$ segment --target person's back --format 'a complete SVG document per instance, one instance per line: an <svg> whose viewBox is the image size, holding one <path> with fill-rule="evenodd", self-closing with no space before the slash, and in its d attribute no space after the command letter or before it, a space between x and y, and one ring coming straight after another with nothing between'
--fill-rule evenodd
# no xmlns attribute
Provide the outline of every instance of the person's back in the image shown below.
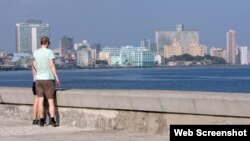
<svg viewBox="0 0 250 141"><path fill-rule="evenodd" d="M45 36L41 38L41 48L35 51L33 55L35 60L33 65L37 71L36 74L36 90L38 98L38 103L40 120L39 123L40 126L44 126L44 114L43 116L44 110L43 104L44 102L44 96L48 99L50 116L51 116L51 123L55 128L56 124L55 119L54 120L55 114L55 108L54 99L55 89L55 85L54 80L58 84L60 83L57 75L55 66L54 61L54 54L52 50L48 49L49 43L50 45L49 38Z"/></svg>
<svg viewBox="0 0 250 141"><path fill-rule="evenodd" d="M47 48L41 48L37 50L34 53L34 57L36 61L37 69L36 80L54 80L54 76L50 67L50 60L55 58L54 57L53 51Z"/></svg>

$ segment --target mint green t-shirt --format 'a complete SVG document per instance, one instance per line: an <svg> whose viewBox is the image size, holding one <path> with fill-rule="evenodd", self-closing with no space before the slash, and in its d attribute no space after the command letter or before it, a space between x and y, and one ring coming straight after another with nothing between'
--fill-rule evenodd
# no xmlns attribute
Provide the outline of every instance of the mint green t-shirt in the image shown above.
<svg viewBox="0 0 250 141"><path fill-rule="evenodd" d="M53 74L51 70L50 64L50 60L55 58L53 51L49 49L45 48L41 48L37 50L36 50L33 55L34 58L36 63L37 69L36 80L53 80L55 79Z"/></svg>

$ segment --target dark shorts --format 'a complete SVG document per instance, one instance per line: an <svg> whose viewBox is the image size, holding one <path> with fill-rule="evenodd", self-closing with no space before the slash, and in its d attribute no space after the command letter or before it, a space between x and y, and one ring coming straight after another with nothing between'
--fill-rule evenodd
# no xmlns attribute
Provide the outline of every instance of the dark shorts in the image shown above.
<svg viewBox="0 0 250 141"><path fill-rule="evenodd" d="M33 82L32 87L32 91L35 96L36 94L36 82Z"/></svg>
<svg viewBox="0 0 250 141"><path fill-rule="evenodd" d="M44 97L44 96L48 99L52 99L54 98L55 90L55 84L54 80L36 80L36 93L38 97Z"/></svg>

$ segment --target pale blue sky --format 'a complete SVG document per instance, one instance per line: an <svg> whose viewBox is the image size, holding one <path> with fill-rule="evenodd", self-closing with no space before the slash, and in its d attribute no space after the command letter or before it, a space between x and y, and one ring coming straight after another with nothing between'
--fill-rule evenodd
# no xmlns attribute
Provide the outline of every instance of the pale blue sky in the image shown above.
<svg viewBox="0 0 250 141"><path fill-rule="evenodd" d="M145 38L155 41L155 31L160 30L175 30L175 25L182 22L187 30L199 30L200 34L200 43L205 45L219 47L226 47L226 32L230 29L236 30L237 42L239 45L250 46L250 0L0 0L0 48L10 52L15 52L15 24L19 22L25 22L31 16L36 19L40 19L45 23L50 23L51 32L52 48L58 47L60 38L64 35L74 38L74 42L79 42L85 38L91 43L100 43L104 46L112 46L117 47L125 45L130 45L139 46L139 41Z"/></svg>

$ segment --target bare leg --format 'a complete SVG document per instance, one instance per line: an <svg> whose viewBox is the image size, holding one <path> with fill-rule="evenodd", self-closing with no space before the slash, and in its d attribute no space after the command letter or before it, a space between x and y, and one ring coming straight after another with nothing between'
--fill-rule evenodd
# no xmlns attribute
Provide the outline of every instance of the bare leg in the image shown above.
<svg viewBox="0 0 250 141"><path fill-rule="evenodd" d="M38 108L39 116L40 118L44 118L44 97L38 97Z"/></svg>
<svg viewBox="0 0 250 141"><path fill-rule="evenodd" d="M58 126L57 125L55 119L55 104L54 99L48 99L49 106L49 110L51 118L51 125L54 127Z"/></svg>
<svg viewBox="0 0 250 141"><path fill-rule="evenodd" d="M34 119L39 119L39 113L38 110L39 112L38 107L38 101L39 103L38 97L36 94L34 98L33 111L33 119L36 120Z"/></svg>
<svg viewBox="0 0 250 141"><path fill-rule="evenodd" d="M55 116L55 106L54 99L48 99L49 107L49 111L51 118L54 118Z"/></svg>

